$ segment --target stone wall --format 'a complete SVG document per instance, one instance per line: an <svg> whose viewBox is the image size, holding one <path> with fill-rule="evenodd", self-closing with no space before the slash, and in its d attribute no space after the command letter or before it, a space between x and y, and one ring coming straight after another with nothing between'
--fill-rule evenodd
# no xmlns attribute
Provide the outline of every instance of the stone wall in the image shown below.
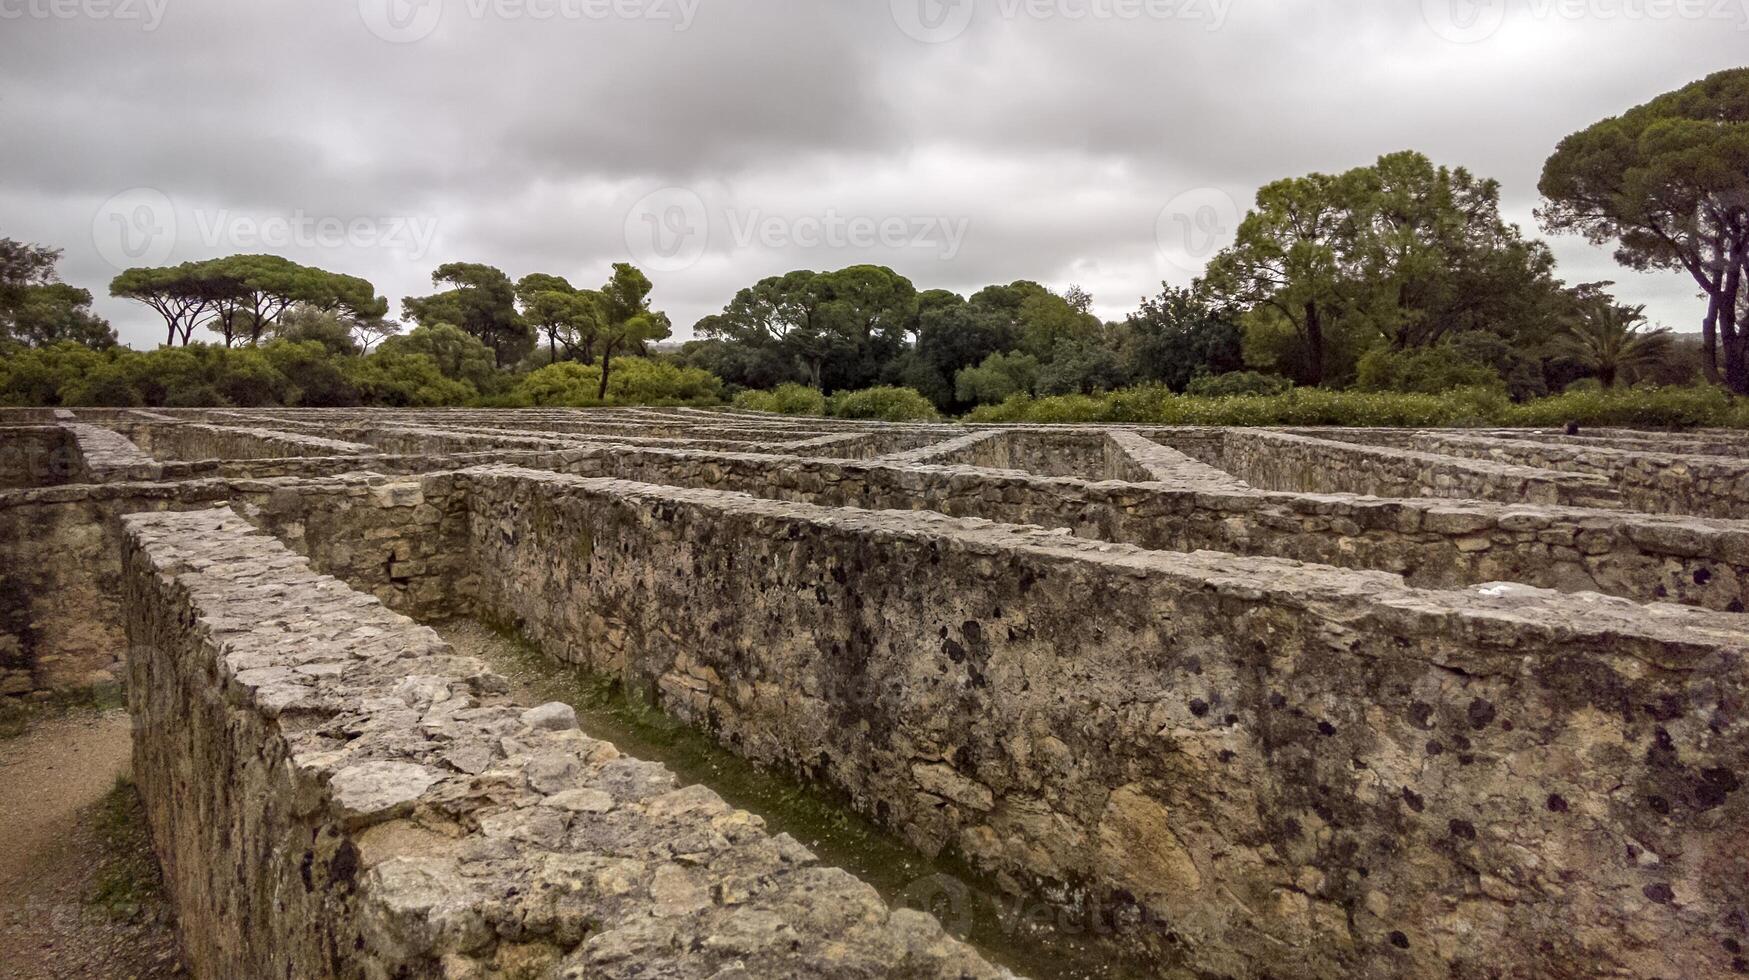
<svg viewBox="0 0 1749 980"><path fill-rule="evenodd" d="M1127 457L1136 472L1134 479L1141 482L1159 483L1183 489L1239 492L1249 489L1245 483L1229 474L1199 461L1180 451L1161 445L1133 432L1119 430L1110 432L1107 437L1110 446Z"/></svg>
<svg viewBox="0 0 1749 980"><path fill-rule="evenodd" d="M779 443L770 447L771 451L789 454L844 459L871 459L914 450L922 450L958 435L958 430L938 431L925 431L896 429L890 432L837 433L804 440Z"/></svg>
<svg viewBox="0 0 1749 980"><path fill-rule="evenodd" d="M134 769L192 974L199 980L282 977L390 978L643 977L997 978L1003 975L921 913L889 910L869 886L818 862L795 839L765 834L758 818L732 808L704 786L680 787L671 772L583 735L566 705L526 709L505 697L506 682L449 649L436 635L333 580L226 510L126 517L125 586L135 740Z"/></svg>
<svg viewBox="0 0 1749 980"><path fill-rule="evenodd" d="M278 534L329 572L343 577L394 606L417 615L444 617L466 614L467 573L460 550L465 514L447 476L400 481L371 474L320 480L206 480L177 483L80 485L0 493L0 695L20 695L109 684L119 679L125 650L121 612L120 516L132 513L210 508L216 503L233 502L257 524Z"/></svg>
<svg viewBox="0 0 1749 980"><path fill-rule="evenodd" d="M104 422L130 439L142 450L159 461L196 461L214 459L266 459L292 457L321 457L363 455L373 452L371 446L288 431L255 427L208 425L203 423L156 419Z"/></svg>
<svg viewBox="0 0 1749 980"><path fill-rule="evenodd" d="M878 462L888 465L903 466L925 464L941 464L953 458L966 459L981 446L1002 439L1003 433L998 430L978 430L915 448L897 451L874 458ZM995 459L995 450L991 447L989 458Z"/></svg>
<svg viewBox="0 0 1749 980"><path fill-rule="evenodd" d="M142 451L131 441L119 433L96 425L64 421L61 426L69 433L76 451L76 469L68 483L97 483L117 481L149 481L164 478L163 466Z"/></svg>
<svg viewBox="0 0 1749 980"><path fill-rule="evenodd" d="M1150 478L1120 447L1114 447L1104 431L1027 429L998 430L991 438L967 439L956 449L932 455L928 461L938 465L960 465L984 468L1022 470L1043 476L1074 478L1091 481L1116 480L1142 481Z"/></svg>
<svg viewBox="0 0 1749 980"><path fill-rule="evenodd" d="M908 466L622 448L557 453L536 465L573 474L742 492L779 500L874 509L930 509L953 515L1068 529L1081 536L1163 550L1213 550L1396 572L1422 588L1513 581L1572 592L1596 591L1643 601L1669 601L1740 613L1749 601L1749 524L1592 510L1449 500L1293 494L1166 484L1117 485L962 467Z"/></svg>
<svg viewBox="0 0 1749 980"><path fill-rule="evenodd" d="M1749 460L1709 455L1690 455L1600 447L1579 447L1513 439L1491 438L1432 432L1418 434L1412 442L1417 448L1447 455L1558 469L1601 476L1619 491L1623 505L1634 510L1740 519L1749 516Z"/></svg>
<svg viewBox="0 0 1749 980"><path fill-rule="evenodd" d="M1591 507L1620 507L1620 494L1605 477L1420 452L1374 447L1263 430L1226 429L1217 467L1260 489L1313 493L1349 493L1393 497L1436 497L1490 500L1499 502ZM1169 436L1161 438L1169 445L1175 445Z"/></svg>
<svg viewBox="0 0 1749 980"><path fill-rule="evenodd" d="M951 848L1010 888L1098 913L1114 925L1113 940L1147 950L1164 967L1238 976L1721 975L1730 970L1749 869L1736 837L1745 817L1744 635L1734 617L1502 585L1463 592L1413 591L1394 576L1227 555L1152 553L1045 532L927 515L826 509L717 493L490 467L465 473L482 607L516 622L551 654L648 685L668 712L706 728L739 753L841 786L860 807L927 849Z"/></svg>
<svg viewBox="0 0 1749 980"><path fill-rule="evenodd" d="M6 489L50 486L70 482L77 469L77 454L69 433L59 425L7 425L0 428L0 490Z"/></svg>

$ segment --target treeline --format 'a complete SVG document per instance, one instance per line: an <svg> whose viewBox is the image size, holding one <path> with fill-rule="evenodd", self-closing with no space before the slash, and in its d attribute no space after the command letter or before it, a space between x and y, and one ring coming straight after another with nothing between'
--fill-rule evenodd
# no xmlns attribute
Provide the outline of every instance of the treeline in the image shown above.
<svg viewBox="0 0 1749 980"><path fill-rule="evenodd" d="M1615 302L1606 283L1566 284L1555 277L1553 255L1499 215L1499 186L1460 169L1437 167L1419 153L1398 153L1344 174L1287 179L1264 187L1234 243L1214 259L1204 277L1187 287L1166 286L1119 322L1101 322L1079 288L1059 295L1028 281L988 287L965 297L941 290L920 291L889 269L871 266L770 277L739 292L722 313L702 320L684 358L738 386L764 389L787 381L830 391L879 384L912 387L943 412L958 413L1013 397L1089 394L1142 384L1215 394L1271 393L1293 385L1430 393L1475 386L1499 389L1518 401L1543 396L1589 377L1606 388L1626 381L1677 385L1703 376L1703 350L1646 324L1643 309Z"/></svg>
<svg viewBox="0 0 1749 980"><path fill-rule="evenodd" d="M165 322L166 343L154 352L116 348L113 329L90 311L91 294L60 283L54 272L58 251L0 238L0 403L20 405L402 407L464 405L721 404L725 394L721 380L701 370L647 357L649 345L672 332L667 316L649 307L650 280L630 264L617 264L599 289L577 288L561 277L536 273L514 283L500 270L477 263L441 265L432 276L437 293L401 300L412 330L386 317L389 306L369 282L267 255L241 255L168 267L128 269L111 283L111 295L141 302Z"/></svg>

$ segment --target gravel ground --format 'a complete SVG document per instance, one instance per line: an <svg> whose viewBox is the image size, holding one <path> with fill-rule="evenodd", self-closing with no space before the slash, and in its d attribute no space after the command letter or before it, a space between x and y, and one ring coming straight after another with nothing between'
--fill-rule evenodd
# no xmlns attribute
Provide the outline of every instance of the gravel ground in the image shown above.
<svg viewBox="0 0 1749 980"><path fill-rule="evenodd" d="M127 773L130 749L129 720L123 711L79 712L35 720L21 736L0 740L0 974L12 980L163 980L182 976L173 929L158 890L157 874L131 787L117 784Z"/></svg>

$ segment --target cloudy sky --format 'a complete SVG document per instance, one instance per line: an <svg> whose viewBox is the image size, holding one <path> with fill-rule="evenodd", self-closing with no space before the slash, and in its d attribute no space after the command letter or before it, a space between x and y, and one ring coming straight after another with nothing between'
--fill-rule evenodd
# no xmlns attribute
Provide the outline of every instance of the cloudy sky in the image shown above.
<svg viewBox="0 0 1749 980"><path fill-rule="evenodd" d="M882 262L927 287L961 290L1022 278L1090 290L1102 315L1118 318L1163 280L1186 283L1230 231L1260 184L1279 177L1349 168L1406 147L1501 180L1508 215L1533 233L1539 167L1561 136L1715 70L1749 62L1748 0L449 0L0 0L0 235L63 247L62 278L92 290L128 344L147 347L163 337L155 314L103 295L117 268L260 251L370 278L390 300L430 292L429 272L442 261L486 261L516 277L539 270L597 286L615 260L645 267L681 335L745 284L790 269ZM1701 312L1684 277L1621 271L1605 249L1564 237L1552 240L1568 281L1616 278L1620 295L1689 331Z"/></svg>

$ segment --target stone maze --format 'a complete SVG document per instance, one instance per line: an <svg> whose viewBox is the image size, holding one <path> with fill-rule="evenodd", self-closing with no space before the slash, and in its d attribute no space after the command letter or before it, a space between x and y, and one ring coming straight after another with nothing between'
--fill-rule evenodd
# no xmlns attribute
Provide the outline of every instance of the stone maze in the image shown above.
<svg viewBox="0 0 1749 980"><path fill-rule="evenodd" d="M10 410L0 420L0 696L32 700L90 687L126 688L138 784L190 971L198 978L863 977L1720 977L1749 972L1749 673L1749 435L1717 431L1678 433L880 424L700 409L589 410ZM773 777L887 838L893 856L856 865L710 778L596 728L589 700L536 697L501 658L513 647L535 671L564 669L727 761Z"/></svg>

